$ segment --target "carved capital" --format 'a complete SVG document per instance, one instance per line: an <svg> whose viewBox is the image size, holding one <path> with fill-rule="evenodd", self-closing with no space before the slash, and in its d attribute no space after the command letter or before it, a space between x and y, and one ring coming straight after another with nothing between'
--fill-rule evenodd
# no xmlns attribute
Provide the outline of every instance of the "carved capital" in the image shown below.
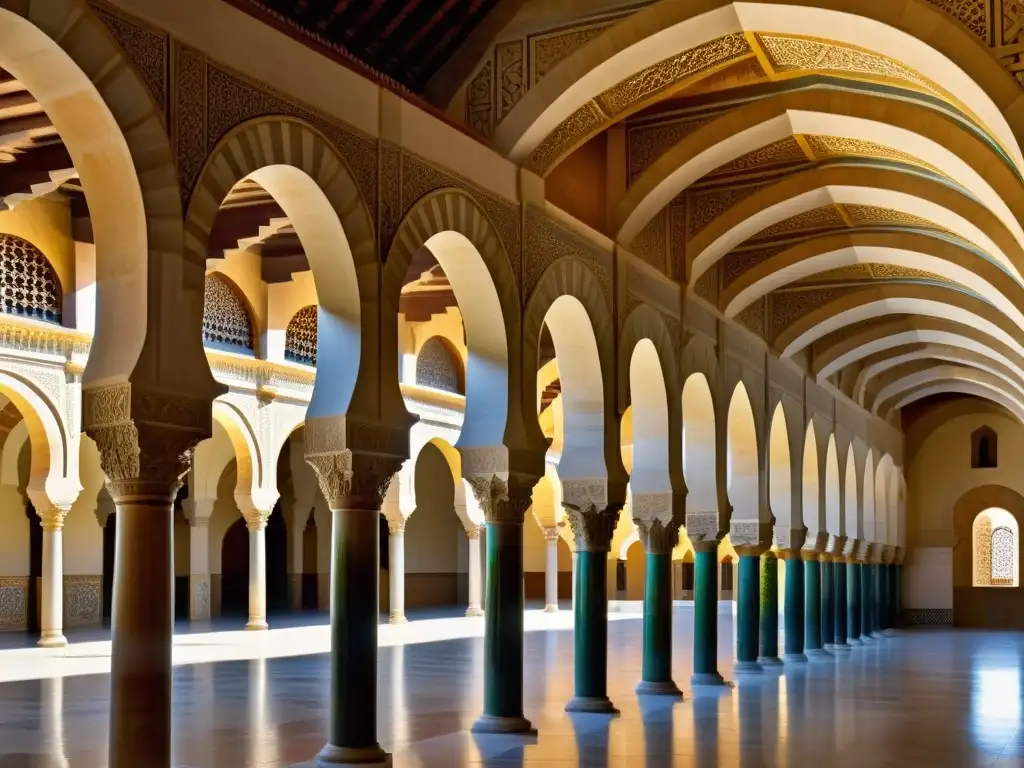
<svg viewBox="0 0 1024 768"><path fill-rule="evenodd" d="M63 529L65 519L71 507L64 506L52 506L42 510L37 509L36 511L41 521L42 529L56 531Z"/></svg>
<svg viewBox="0 0 1024 768"><path fill-rule="evenodd" d="M731 520L729 536L734 548L747 547L764 547L771 536L770 530L765 530L762 538L762 527L769 529L768 524L755 520Z"/></svg>
<svg viewBox="0 0 1024 768"><path fill-rule="evenodd" d="M892 545L883 545L881 555L881 563L888 565L893 563L895 559L896 547Z"/></svg>
<svg viewBox="0 0 1024 768"><path fill-rule="evenodd" d="M836 557L841 557L844 553L846 537L830 535L826 551Z"/></svg>
<svg viewBox="0 0 1024 768"><path fill-rule="evenodd" d="M389 535L403 535L405 530L407 521L406 518L400 515L396 517L388 517L387 520Z"/></svg>
<svg viewBox="0 0 1024 768"><path fill-rule="evenodd" d="M258 509L254 507L248 507L240 510L245 521L247 529L251 532L257 532L265 530L269 518L273 510L262 509Z"/></svg>
<svg viewBox="0 0 1024 768"><path fill-rule="evenodd" d="M583 478L563 481L563 493L562 504L573 533L576 551L607 552L625 501L609 501L607 483L603 478Z"/></svg>
<svg viewBox="0 0 1024 768"><path fill-rule="evenodd" d="M666 524L659 519L650 520L634 519L637 527L640 540L646 552L652 554L670 554L678 543L679 535L679 527L678 523L671 521Z"/></svg>
<svg viewBox="0 0 1024 768"><path fill-rule="evenodd" d="M693 543L700 542L711 542L717 544L719 533L719 515L717 511L710 511L686 510L686 528L688 536Z"/></svg>
<svg viewBox="0 0 1024 768"><path fill-rule="evenodd" d="M522 524L526 513L532 504L532 489L535 484L536 479L512 475L504 477L497 474L472 475L467 478L475 498L483 511L486 522Z"/></svg>
<svg viewBox="0 0 1024 768"><path fill-rule="evenodd" d="M797 529L785 526L776 526L773 530L773 539L776 546L781 550L796 550L803 546L805 539L805 530L801 527Z"/></svg>
<svg viewBox="0 0 1024 768"><path fill-rule="evenodd" d="M478 540L480 537L482 526L473 526L465 530L467 539L472 540Z"/></svg>
<svg viewBox="0 0 1024 768"><path fill-rule="evenodd" d="M547 543L556 543L560 534L559 529L565 523L559 523L558 525L549 527L541 527L544 538Z"/></svg>

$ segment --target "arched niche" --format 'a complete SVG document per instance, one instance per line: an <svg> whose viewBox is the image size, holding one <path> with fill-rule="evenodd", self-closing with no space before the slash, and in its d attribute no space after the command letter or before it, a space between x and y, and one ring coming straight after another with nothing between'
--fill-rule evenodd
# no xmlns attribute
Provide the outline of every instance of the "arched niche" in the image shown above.
<svg viewBox="0 0 1024 768"><path fill-rule="evenodd" d="M989 469L998 467L998 433L989 426L981 426L971 434L971 469Z"/></svg>
<svg viewBox="0 0 1024 768"><path fill-rule="evenodd" d="M62 316L63 289L56 271L44 254L30 242L13 234L0 233L0 313L60 324Z"/></svg>
<svg viewBox="0 0 1024 768"><path fill-rule="evenodd" d="M996 507L990 507L978 513L972 525L973 577L973 587L1019 587L1019 528L1016 518L1007 510Z"/></svg>
<svg viewBox="0 0 1024 768"><path fill-rule="evenodd" d="M873 451L869 448L865 460L861 497L862 503L860 526L861 537L865 543L874 544L878 543L875 537L876 504L875 487L875 464Z"/></svg>
<svg viewBox="0 0 1024 768"><path fill-rule="evenodd" d="M462 359L458 352L444 336L435 335L425 341L421 347L416 359L415 380L416 385L436 389L454 394L465 395L465 377L462 367Z"/></svg>
<svg viewBox="0 0 1024 768"><path fill-rule="evenodd" d="M204 346L213 349L245 354L256 354L256 338L254 314L244 295L238 287L229 277L217 272L211 272L206 275L204 287L203 334Z"/></svg>
<svg viewBox="0 0 1024 768"><path fill-rule="evenodd" d="M316 366L316 362L318 318L318 309L316 305L307 305L296 312L286 326L284 358L288 361L311 366Z"/></svg>

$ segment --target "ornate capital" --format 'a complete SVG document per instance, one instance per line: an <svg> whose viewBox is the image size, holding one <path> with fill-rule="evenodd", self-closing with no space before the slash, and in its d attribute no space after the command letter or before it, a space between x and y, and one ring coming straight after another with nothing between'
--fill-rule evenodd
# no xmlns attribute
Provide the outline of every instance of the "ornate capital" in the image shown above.
<svg viewBox="0 0 1024 768"><path fill-rule="evenodd" d="M679 524L670 520L667 524L658 519L651 520L633 519L637 526L640 540L646 552L652 554L670 554L678 543L679 535Z"/></svg>
<svg viewBox="0 0 1024 768"><path fill-rule="evenodd" d="M268 520L273 510L258 509L254 507L248 507L240 511L245 520L247 529L251 532L257 532L265 530Z"/></svg>
<svg viewBox="0 0 1024 768"><path fill-rule="evenodd" d="M467 477L475 498L483 510L486 522L523 524L525 515L532 503L532 489L535 483L528 478L510 474L507 479L495 474Z"/></svg>
<svg viewBox="0 0 1024 768"><path fill-rule="evenodd" d="M826 551L833 555L838 557L843 555L846 541L846 537L830 535Z"/></svg>
<svg viewBox="0 0 1024 768"><path fill-rule="evenodd" d="M881 555L881 563L888 565L893 563L895 559L896 547L892 545L883 545Z"/></svg>
<svg viewBox="0 0 1024 768"><path fill-rule="evenodd" d="M482 526L473 526L473 527L466 529L466 535L469 540L478 540L480 537Z"/></svg>
<svg viewBox="0 0 1024 768"><path fill-rule="evenodd" d="M62 529L64 525L65 519L69 511L70 507L60 506L53 506L42 510L37 509L36 511L41 521L42 529L56 531Z"/></svg>
<svg viewBox="0 0 1024 768"><path fill-rule="evenodd" d="M623 506L625 502L609 502L606 480L600 478L563 480L563 505L574 536L576 551L607 552Z"/></svg>
<svg viewBox="0 0 1024 768"><path fill-rule="evenodd" d="M407 519L400 515L396 517L387 517L388 530L390 535L403 535L406 527Z"/></svg>
<svg viewBox="0 0 1024 768"><path fill-rule="evenodd" d="M544 538L547 543L556 543L560 534L559 528L565 523L559 523L558 525L549 527L542 527L542 531Z"/></svg>
<svg viewBox="0 0 1024 768"><path fill-rule="evenodd" d="M717 543L719 535L719 515L717 511L709 511L687 510L685 518L687 534L692 542L707 541Z"/></svg>

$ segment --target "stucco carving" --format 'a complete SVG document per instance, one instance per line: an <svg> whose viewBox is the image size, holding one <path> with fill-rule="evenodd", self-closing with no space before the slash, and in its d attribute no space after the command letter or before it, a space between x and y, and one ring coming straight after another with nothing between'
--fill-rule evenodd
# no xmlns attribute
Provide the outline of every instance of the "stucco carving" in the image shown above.
<svg viewBox="0 0 1024 768"><path fill-rule="evenodd" d="M528 476L510 475L506 478L496 474L481 474L470 476L463 471L475 498L483 511L485 521L489 523L505 523L522 524L532 502L532 489L535 484Z"/></svg>
<svg viewBox="0 0 1024 768"><path fill-rule="evenodd" d="M102 0L90 0L90 5L121 47L152 95L162 116L166 120L168 88L168 72L169 38L167 34L156 28Z"/></svg>
<svg viewBox="0 0 1024 768"><path fill-rule="evenodd" d="M608 306L612 306L612 262L610 253L589 242L552 220L545 214L529 204L526 208L523 283L523 296L527 301L548 267L559 258L569 256L576 258L592 269L600 284Z"/></svg>
<svg viewBox="0 0 1024 768"><path fill-rule="evenodd" d="M472 129L485 136L490 136L493 130L494 122L494 103L493 64L489 59L483 65L471 81L467 91L466 106L466 123Z"/></svg>
<svg viewBox="0 0 1024 768"><path fill-rule="evenodd" d="M83 575L81 576L65 576L63 583L64 622L66 626L98 625L102 619L102 576L94 575Z"/></svg>
<svg viewBox="0 0 1024 768"><path fill-rule="evenodd" d="M496 114L496 121L500 122L520 100L526 91L526 83L524 53L524 45L522 41L517 40L498 44L495 49L496 68L499 78L497 85Z"/></svg>
<svg viewBox="0 0 1024 768"><path fill-rule="evenodd" d="M672 550L677 546L679 537L679 523L672 521L664 522L660 519L644 520L634 518L640 540L646 552L650 554L671 554Z"/></svg>

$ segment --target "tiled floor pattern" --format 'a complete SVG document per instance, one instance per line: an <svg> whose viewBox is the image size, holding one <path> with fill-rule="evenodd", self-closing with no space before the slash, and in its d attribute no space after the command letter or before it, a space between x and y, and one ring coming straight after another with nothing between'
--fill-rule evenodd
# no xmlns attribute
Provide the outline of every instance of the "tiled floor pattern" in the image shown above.
<svg viewBox="0 0 1024 768"><path fill-rule="evenodd" d="M566 614L546 619L527 615L533 630L526 633L526 711L540 732L533 743L502 737L473 737L467 729L481 709L483 644L472 619L443 619L431 629L435 636L474 635L406 644L398 634L380 652L379 736L385 747L394 751L394 766L452 768L465 765L512 766L762 766L1024 766L1024 724L1021 711L1024 634L947 631L908 632L832 659L741 679L734 689L689 690L691 613L680 608L675 619L675 675L687 695L682 703L638 697L632 692L640 672L642 623L634 616L611 621L609 632L609 694L623 712L619 718L567 715L562 709L572 689L572 635ZM196 657L174 670L175 765L199 768L290 765L310 759L324 743L328 662L326 654L265 657L256 644L245 651L260 658L205 662ZM105 765L108 694L107 674L80 674L78 653L95 646L97 657L105 656L100 643L71 645L60 676L0 683L0 768L96 768ZM724 607L720 619L720 662L723 673L730 677L733 617ZM39 660L23 651L0 651L0 674L15 661L26 673ZM230 634L196 635L216 659L218 646L235 646ZM411 621L409 637L425 638ZM323 642L311 633L309 645Z"/></svg>

